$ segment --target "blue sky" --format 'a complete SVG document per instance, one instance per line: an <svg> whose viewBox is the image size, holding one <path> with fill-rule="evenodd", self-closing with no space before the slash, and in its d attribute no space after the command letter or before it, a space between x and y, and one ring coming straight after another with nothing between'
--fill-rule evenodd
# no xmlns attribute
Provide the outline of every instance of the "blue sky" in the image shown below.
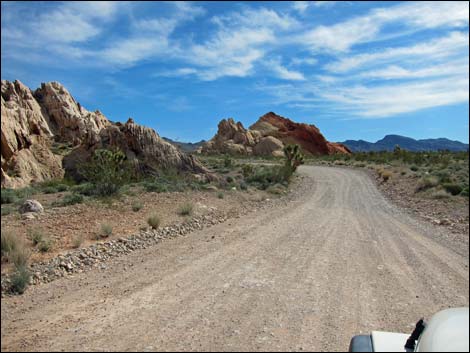
<svg viewBox="0 0 470 353"><path fill-rule="evenodd" d="M132 116L136 122L155 128L160 135L183 141L195 141L213 137L220 119L231 117L249 126L265 113L272 111L295 120L315 124L329 140L362 139L374 141L388 134L400 134L416 138L445 137L469 143L469 2L461 2L276 2L35 2L1 2L1 79L18 79L33 89L48 81L60 81L87 110L99 109L112 121L123 121Z"/></svg>

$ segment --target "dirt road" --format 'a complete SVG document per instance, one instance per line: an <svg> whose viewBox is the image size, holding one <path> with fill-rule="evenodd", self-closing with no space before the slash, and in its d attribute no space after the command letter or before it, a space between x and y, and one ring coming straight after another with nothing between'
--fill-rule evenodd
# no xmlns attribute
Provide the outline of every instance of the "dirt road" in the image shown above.
<svg viewBox="0 0 470 353"><path fill-rule="evenodd" d="M2 350L199 350L203 351L292 350L346 350L351 336L374 329L409 332L420 317L429 315L443 308L469 305L469 270L468 249L455 244L445 244L443 230L420 223L388 203L377 190L373 182L363 172L344 169L304 166L300 172L308 176L309 185L299 198L282 207L257 212L184 237L164 241L156 246L109 262L104 270L99 269L32 288L24 296L2 299L1 326Z"/></svg>

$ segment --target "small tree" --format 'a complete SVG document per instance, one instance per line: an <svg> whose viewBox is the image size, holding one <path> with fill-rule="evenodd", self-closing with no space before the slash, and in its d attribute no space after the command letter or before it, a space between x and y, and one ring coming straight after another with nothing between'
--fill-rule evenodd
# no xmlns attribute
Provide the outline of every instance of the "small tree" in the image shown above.
<svg viewBox="0 0 470 353"><path fill-rule="evenodd" d="M126 156L122 151L118 150L98 149L94 151L91 161L84 166L83 174L88 181L94 184L95 188L95 193L100 196L105 196L115 194L119 189L123 185L131 180L132 173L132 169L127 160Z"/></svg>
<svg viewBox="0 0 470 353"><path fill-rule="evenodd" d="M304 163L304 156L301 150L299 145L295 144L289 144L284 147L283 151L286 159L285 164L284 170L286 179L287 179L296 171L297 167Z"/></svg>

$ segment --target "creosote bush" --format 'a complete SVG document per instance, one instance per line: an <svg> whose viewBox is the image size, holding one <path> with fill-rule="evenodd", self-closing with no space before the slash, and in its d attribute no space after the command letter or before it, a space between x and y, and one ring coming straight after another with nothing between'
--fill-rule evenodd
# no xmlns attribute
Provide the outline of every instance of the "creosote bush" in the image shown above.
<svg viewBox="0 0 470 353"><path fill-rule="evenodd" d="M120 187L127 183L132 179L133 173L132 167L127 160L126 156L123 152L119 150L98 149L94 151L91 161L83 166L83 174L86 179L87 180L94 185L94 194L98 196L108 196L116 194L119 191Z"/></svg>

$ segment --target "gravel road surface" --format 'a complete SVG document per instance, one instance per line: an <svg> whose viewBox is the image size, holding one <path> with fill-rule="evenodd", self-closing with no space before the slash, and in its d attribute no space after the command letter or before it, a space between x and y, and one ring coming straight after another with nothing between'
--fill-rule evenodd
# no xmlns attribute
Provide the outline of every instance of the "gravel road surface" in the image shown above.
<svg viewBox="0 0 470 353"><path fill-rule="evenodd" d="M427 317L444 308L469 305L469 250L446 242L445 230L414 219L385 200L369 177L361 171L334 168L305 166L299 169L304 176L304 190L299 197L285 205L263 210L178 238L166 240L156 246L110 261L107 266L31 288L22 296L2 298L1 311L1 350L63 350L82 351L137 350L141 351L170 350L226 351L347 350L352 335L377 330L411 332L418 318Z"/></svg>

